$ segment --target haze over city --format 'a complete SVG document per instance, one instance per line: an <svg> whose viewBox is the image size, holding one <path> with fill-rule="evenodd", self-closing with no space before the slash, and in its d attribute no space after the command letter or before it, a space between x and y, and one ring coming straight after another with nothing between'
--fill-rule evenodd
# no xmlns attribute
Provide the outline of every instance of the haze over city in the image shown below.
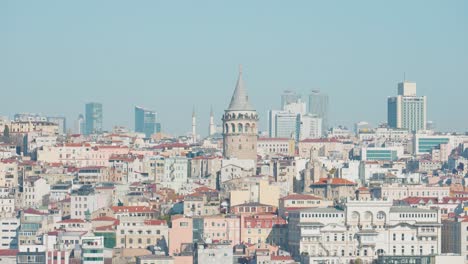
<svg viewBox="0 0 468 264"><path fill-rule="evenodd" d="M393 1L245 1L123 1L119 0L81 1L38 1L0 0L0 264L406 264L468 264L468 118L465 101L468 96L468 1L397 0Z"/></svg>
<svg viewBox="0 0 468 264"><path fill-rule="evenodd" d="M235 83L238 65L243 63L245 80L250 97L260 116L260 129L267 130L267 110L280 107L279 97L283 90L292 89L305 96L313 89L319 89L330 96L330 124L351 126L354 122L365 120L375 125L386 122L386 99L395 94L397 85L406 73L406 79L418 83L418 94L428 96L427 116L442 131L468 131L468 118L463 114L465 99L468 95L468 21L466 1L326 1L302 1L285 4L280 1L238 1L227 3L216 1L179 2L145 1L134 2L116 1L83 1L75 2L53 1L1 1L0 6L0 85L3 96L0 112L11 117L17 112L31 112L49 115L65 115L70 125L83 111L86 102L101 102L103 106L105 130L110 130L115 124L133 128L133 106L142 106L155 110L165 132L184 135L191 130L191 110L195 107L200 129L208 126L210 106L214 109L215 121L218 125Z"/></svg>

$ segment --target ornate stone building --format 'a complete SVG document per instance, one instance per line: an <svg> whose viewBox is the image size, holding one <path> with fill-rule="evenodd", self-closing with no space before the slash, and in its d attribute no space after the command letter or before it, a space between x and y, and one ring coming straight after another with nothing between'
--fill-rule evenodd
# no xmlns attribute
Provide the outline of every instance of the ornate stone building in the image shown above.
<svg viewBox="0 0 468 264"><path fill-rule="evenodd" d="M230 159L231 158L257 160L257 139L258 135L257 128L258 116L255 110L249 102L242 77L242 70L240 69L238 81L230 103L228 109L226 110L222 119L223 123L223 150L224 158Z"/></svg>

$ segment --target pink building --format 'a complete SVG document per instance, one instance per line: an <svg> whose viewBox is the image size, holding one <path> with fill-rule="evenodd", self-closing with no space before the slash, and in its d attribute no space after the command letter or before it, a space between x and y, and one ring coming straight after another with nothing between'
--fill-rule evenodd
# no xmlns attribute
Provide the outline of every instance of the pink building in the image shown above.
<svg viewBox="0 0 468 264"><path fill-rule="evenodd" d="M169 231L169 254L172 255L180 253L182 244L189 243L193 243L193 223L192 218L189 218L179 215L172 217L172 227Z"/></svg>
<svg viewBox="0 0 468 264"><path fill-rule="evenodd" d="M204 222L203 235L205 239L210 237L214 241L230 241L232 246L239 244L241 243L240 235L241 237L240 216L233 216L217 215L215 216L208 216L204 217Z"/></svg>

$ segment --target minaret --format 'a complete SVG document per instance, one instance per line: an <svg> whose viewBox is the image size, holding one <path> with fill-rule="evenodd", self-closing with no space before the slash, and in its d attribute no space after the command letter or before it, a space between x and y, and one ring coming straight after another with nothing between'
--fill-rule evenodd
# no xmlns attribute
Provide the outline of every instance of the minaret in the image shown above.
<svg viewBox="0 0 468 264"><path fill-rule="evenodd" d="M193 108L192 117L192 143L196 143L197 142L196 129L196 122L195 107Z"/></svg>
<svg viewBox="0 0 468 264"><path fill-rule="evenodd" d="M211 136L215 134L216 132L214 121L213 109L212 106L210 112L209 129L209 136Z"/></svg>
<svg viewBox="0 0 468 264"><path fill-rule="evenodd" d="M225 112L222 119L223 123L223 156L228 159L231 158L255 160L257 159L257 141L258 135L257 128L258 116L255 110L249 102L242 77L242 69L240 66L238 80L230 103L228 108Z"/></svg>

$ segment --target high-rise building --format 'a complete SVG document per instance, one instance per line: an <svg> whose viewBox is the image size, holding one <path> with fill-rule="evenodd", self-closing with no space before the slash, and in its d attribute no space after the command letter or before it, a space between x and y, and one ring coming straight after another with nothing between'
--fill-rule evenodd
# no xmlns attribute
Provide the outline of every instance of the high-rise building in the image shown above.
<svg viewBox="0 0 468 264"><path fill-rule="evenodd" d="M142 108L137 106L136 108L135 106L135 132L144 133L145 137L149 137L154 134L160 132L161 128L160 123L157 122L157 114L155 111Z"/></svg>
<svg viewBox="0 0 468 264"><path fill-rule="evenodd" d="M251 105L249 101L242 77L242 71L240 68L237 84L230 103L228 109L226 109L222 119L223 121L223 153L225 158L231 158L255 160L257 159L257 141L258 135L257 128L258 116L255 110Z"/></svg>
<svg viewBox="0 0 468 264"><path fill-rule="evenodd" d="M322 135L322 119L314 115L310 114L306 114L304 115L300 115L299 117L298 126L301 126L296 130L299 131L298 140L308 139L315 138L320 138Z"/></svg>
<svg viewBox="0 0 468 264"><path fill-rule="evenodd" d="M301 137L302 117L306 114L306 105L300 98L295 101L290 102L283 106L283 111L275 110L270 110L268 114L269 133L269 137L276 138L293 138L296 140L300 140ZM311 132L309 131L302 131L308 134ZM308 116L304 118L308 120ZM310 125L309 123L306 125Z"/></svg>
<svg viewBox="0 0 468 264"><path fill-rule="evenodd" d="M415 83L405 81L398 84L398 96L388 98L388 123L389 127L394 128L406 129L412 132L416 132L422 130L426 130L426 96L416 96L416 83Z"/></svg>
<svg viewBox="0 0 468 264"><path fill-rule="evenodd" d="M322 93L318 90L313 90L309 95L309 113L313 114L322 119L322 136L325 136L329 128L329 119L328 115L329 109L329 99L327 94Z"/></svg>
<svg viewBox="0 0 468 264"><path fill-rule="evenodd" d="M298 122L300 119L301 114L291 112L284 111L278 112L275 117L275 137L280 138L289 138L293 137L297 140L298 134Z"/></svg>
<svg viewBox="0 0 468 264"><path fill-rule="evenodd" d="M285 90L281 96L281 106L284 111L284 107L289 104L297 101L301 96L297 94L296 93L295 91L287 90Z"/></svg>
<svg viewBox="0 0 468 264"><path fill-rule="evenodd" d="M85 133L85 120L83 115L81 114L79 114L79 115L75 122L74 133L79 134L81 134Z"/></svg>
<svg viewBox="0 0 468 264"><path fill-rule="evenodd" d="M98 133L102 133L103 129L103 108L101 103L91 102L92 103L87 103L85 106L85 134L88 135Z"/></svg>
<svg viewBox="0 0 468 264"><path fill-rule="evenodd" d="M61 116L57 116L55 117L48 117L48 122L54 123L58 125L59 129L59 133L62 134L66 134L66 118Z"/></svg>

